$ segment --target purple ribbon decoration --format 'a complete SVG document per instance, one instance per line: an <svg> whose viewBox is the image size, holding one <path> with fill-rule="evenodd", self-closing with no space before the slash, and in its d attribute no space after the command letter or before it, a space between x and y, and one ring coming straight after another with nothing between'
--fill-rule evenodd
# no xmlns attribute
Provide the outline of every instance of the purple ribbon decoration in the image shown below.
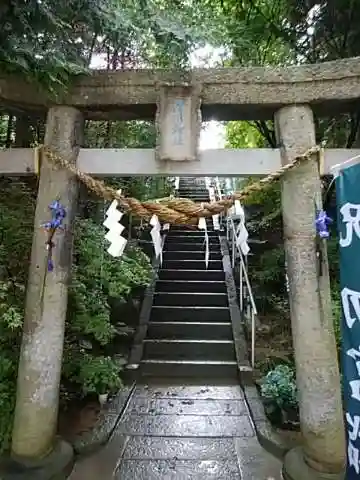
<svg viewBox="0 0 360 480"><path fill-rule="evenodd" d="M54 270L54 266L52 258L52 253L55 246L53 239L57 229L63 230L64 228L62 224L63 221L66 216L66 211L63 205L59 201L55 200L49 206L51 214L51 220L41 226L48 232L48 238L46 242L46 247L48 251L48 257L47 268L48 272L52 272Z"/></svg>
<svg viewBox="0 0 360 480"><path fill-rule="evenodd" d="M334 221L326 214L325 210L321 210L317 213L315 223L316 229L318 234L321 239L325 239L329 238L330 234L328 226Z"/></svg>

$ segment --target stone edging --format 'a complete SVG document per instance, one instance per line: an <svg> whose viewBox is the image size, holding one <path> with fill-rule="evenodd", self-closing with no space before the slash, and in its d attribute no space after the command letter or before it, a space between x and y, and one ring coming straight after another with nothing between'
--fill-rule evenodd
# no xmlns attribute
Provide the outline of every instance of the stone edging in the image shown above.
<svg viewBox="0 0 360 480"><path fill-rule="evenodd" d="M135 387L135 382L130 385L123 386L118 393L109 403L105 405L104 410L94 428L90 431L78 436L72 440L69 439L77 455L88 455L93 453L99 448L106 444L110 438L129 402Z"/></svg>
<svg viewBox="0 0 360 480"><path fill-rule="evenodd" d="M136 375L139 369L144 347L143 342L146 336L153 303L153 299L155 291L156 283L158 279L158 273L160 266L160 259L154 256L152 262L153 273L151 281L147 288L146 288L139 317L139 323L134 337L132 346L126 371ZM166 239L166 233L162 237L162 249Z"/></svg>
<svg viewBox="0 0 360 480"><path fill-rule="evenodd" d="M220 233L219 236L220 248L222 256L223 269L224 271L226 288L228 299L229 309L235 347L235 352L239 370L241 376L244 367L248 370L251 368L247 356L247 349L244 331L242 323L240 322L241 314L238 303L235 282L233 274L227 240L225 236Z"/></svg>
<svg viewBox="0 0 360 480"><path fill-rule="evenodd" d="M263 448L276 457L282 460L287 452L291 449L299 445L295 442L284 438L275 430L266 416L261 398L255 385L242 385L245 399L259 442Z"/></svg>

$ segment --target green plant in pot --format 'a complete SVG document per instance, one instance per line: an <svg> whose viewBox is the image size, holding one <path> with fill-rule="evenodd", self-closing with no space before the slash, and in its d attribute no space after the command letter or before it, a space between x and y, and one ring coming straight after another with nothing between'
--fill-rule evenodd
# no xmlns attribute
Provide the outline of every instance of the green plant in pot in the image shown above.
<svg viewBox="0 0 360 480"><path fill-rule="evenodd" d="M108 395L117 391L122 385L122 384L119 374L121 367L110 357L96 357L86 354L85 354L81 362L78 377L79 384L81 383L84 394L96 393L99 397L100 403L104 403L106 400Z"/></svg>
<svg viewBox="0 0 360 480"><path fill-rule="evenodd" d="M299 417L297 391L294 369L287 365L282 364L277 366L263 377L260 384L261 394L266 412L270 420L275 424L289 428L297 428L299 423Z"/></svg>

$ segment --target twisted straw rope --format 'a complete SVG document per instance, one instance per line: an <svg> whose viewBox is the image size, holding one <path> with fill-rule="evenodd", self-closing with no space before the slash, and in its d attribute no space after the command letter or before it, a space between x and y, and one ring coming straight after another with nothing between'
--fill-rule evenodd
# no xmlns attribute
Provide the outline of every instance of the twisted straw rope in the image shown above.
<svg viewBox="0 0 360 480"><path fill-rule="evenodd" d="M141 202L135 198L119 195L115 189L81 171L66 160L47 147L43 146L42 151L50 161L56 166L66 169L72 173L92 191L106 200L111 200L116 199L125 210L143 219L150 220L153 215L156 214L161 222L173 224L196 225L200 217L209 217L224 212L234 205L235 200L242 200L249 195L260 191L266 186L278 180L288 172L303 162L311 159L313 155L319 153L322 149L318 146L312 147L302 154L295 157L292 162L284 166L260 180L247 186L239 192L230 195L223 199L213 203L196 203L188 199L182 198L169 198L158 200Z"/></svg>

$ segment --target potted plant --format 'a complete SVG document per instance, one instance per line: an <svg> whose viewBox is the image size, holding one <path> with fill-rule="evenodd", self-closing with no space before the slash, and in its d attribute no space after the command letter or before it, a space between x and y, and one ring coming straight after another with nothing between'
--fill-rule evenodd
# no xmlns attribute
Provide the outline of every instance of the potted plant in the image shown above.
<svg viewBox="0 0 360 480"><path fill-rule="evenodd" d="M117 363L110 357L93 357L87 354L81 364L79 375L79 379L81 383L84 394L96 393L98 396L100 404L103 405L107 400L110 393L114 392L120 388L122 384L119 374L121 369L118 363Z"/></svg>
<svg viewBox="0 0 360 480"><path fill-rule="evenodd" d="M281 427L289 429L297 429L299 426L299 413L298 406L297 389L294 369L287 365L282 364L269 371L265 377L261 380L260 387L261 395L263 400L266 413L271 421Z"/></svg>

